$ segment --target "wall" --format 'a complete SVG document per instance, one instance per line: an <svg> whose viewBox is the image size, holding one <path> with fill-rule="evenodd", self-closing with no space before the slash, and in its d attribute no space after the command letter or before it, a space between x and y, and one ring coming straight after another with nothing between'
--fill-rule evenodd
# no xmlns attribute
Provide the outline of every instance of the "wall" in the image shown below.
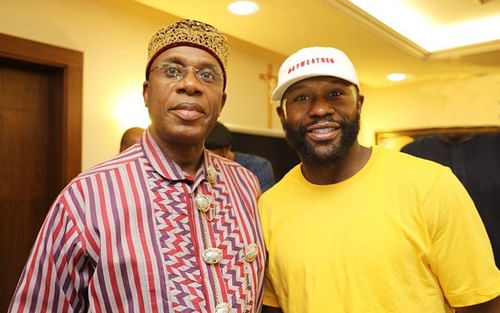
<svg viewBox="0 0 500 313"><path fill-rule="evenodd" d="M142 98L142 87L148 42L155 30L178 19L178 18L148 8L132 1L102 0L2 0L0 15L0 32L11 35L84 52L82 170L103 161L117 153L122 132L130 126L146 126L149 122ZM267 83L259 78L259 73L266 73L268 64L277 68L283 57L261 49L233 38L228 38L232 46L228 69L228 99L220 119L244 126L257 127L265 127L267 118L263 114L267 109Z"/></svg>
<svg viewBox="0 0 500 313"><path fill-rule="evenodd" d="M128 127L138 125L147 126L148 120L142 97L142 86L148 41L155 30L178 19L174 17L148 8L130 0L2 0L0 15L0 32L84 52L83 121L82 169L85 169L118 153L120 134ZM480 125L500 125L499 73L486 76L460 78L422 83L401 85L378 89L362 86L366 97L362 115L361 144L373 145L374 131L379 130L444 126ZM267 120L268 90L267 83L258 77L262 73L266 73L270 63L275 73L284 57L233 38L229 38L232 47L228 70L228 100L221 116L222 121L245 128L262 129L266 127ZM278 133L281 128L273 108L273 127Z"/></svg>
<svg viewBox="0 0 500 313"><path fill-rule="evenodd" d="M480 76L464 77L436 81L399 85L380 89L364 88L366 94L362 117L362 126L361 141L368 144L373 142L374 132L378 130L386 130L443 127L478 126L500 126L500 73L492 73Z"/></svg>

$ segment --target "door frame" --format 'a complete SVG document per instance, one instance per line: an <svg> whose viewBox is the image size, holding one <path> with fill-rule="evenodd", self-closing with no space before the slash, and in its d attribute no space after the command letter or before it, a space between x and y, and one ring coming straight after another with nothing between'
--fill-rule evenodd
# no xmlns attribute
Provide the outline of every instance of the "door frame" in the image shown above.
<svg viewBox="0 0 500 313"><path fill-rule="evenodd" d="M61 93L55 96L60 99L61 110L59 115L61 118L61 133L54 136L54 140L56 140L55 158L61 161L60 168L53 174L59 175L55 179L61 189L73 178L81 171L82 129L82 94L83 72L83 52L72 50L0 33L0 57L52 67L62 71L63 77L60 88L56 92Z"/></svg>

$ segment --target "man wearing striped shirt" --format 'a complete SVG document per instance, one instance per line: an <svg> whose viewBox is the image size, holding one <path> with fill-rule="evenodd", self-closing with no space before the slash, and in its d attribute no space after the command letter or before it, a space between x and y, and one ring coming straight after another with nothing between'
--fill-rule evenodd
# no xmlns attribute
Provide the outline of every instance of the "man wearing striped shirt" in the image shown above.
<svg viewBox="0 0 500 313"><path fill-rule="evenodd" d="M150 41L143 95L152 123L137 144L114 158L79 175L59 195L51 208L35 243L12 300L9 312L255 312L260 312L265 253L255 202L261 192L256 177L242 166L204 150L204 141L217 119L225 102L226 68L228 49L226 37L210 25L197 21L183 20L158 30Z"/></svg>

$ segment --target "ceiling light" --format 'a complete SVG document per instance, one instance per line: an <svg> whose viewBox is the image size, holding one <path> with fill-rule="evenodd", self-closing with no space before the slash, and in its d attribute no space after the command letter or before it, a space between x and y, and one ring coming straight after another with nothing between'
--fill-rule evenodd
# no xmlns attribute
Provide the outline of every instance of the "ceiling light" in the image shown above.
<svg viewBox="0 0 500 313"><path fill-rule="evenodd" d="M234 14L239 15L249 15L254 13L259 9L258 4L252 1L235 1L230 4L229 3L228 10Z"/></svg>
<svg viewBox="0 0 500 313"><path fill-rule="evenodd" d="M391 73L386 76L387 79L394 82L397 82L405 80L407 77L407 75L403 73Z"/></svg>

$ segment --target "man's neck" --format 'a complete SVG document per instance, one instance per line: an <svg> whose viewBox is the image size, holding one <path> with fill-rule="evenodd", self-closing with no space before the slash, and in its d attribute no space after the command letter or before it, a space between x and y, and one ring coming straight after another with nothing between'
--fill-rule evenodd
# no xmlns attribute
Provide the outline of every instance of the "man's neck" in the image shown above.
<svg viewBox="0 0 500 313"><path fill-rule="evenodd" d="M163 154L167 157L171 159L178 165L179 165L186 174L193 177L195 176L197 171L201 164L204 149L203 143L199 144L189 144L169 143L160 140L153 134L155 140L159 146Z"/></svg>
<svg viewBox="0 0 500 313"><path fill-rule="evenodd" d="M366 147L360 146L359 144L355 144L351 149L345 158L336 162L328 164L317 164L303 159L301 170L305 178L311 183L319 185L327 185L341 182L353 176L361 170L365 166L369 159L371 154L371 149Z"/></svg>
<svg viewBox="0 0 500 313"><path fill-rule="evenodd" d="M192 157L186 157L187 154L185 154L181 153L174 156L169 155L174 161L174 162L180 166L187 175L193 177L195 176L197 171L201 164L202 160L203 150L201 150L201 151Z"/></svg>

